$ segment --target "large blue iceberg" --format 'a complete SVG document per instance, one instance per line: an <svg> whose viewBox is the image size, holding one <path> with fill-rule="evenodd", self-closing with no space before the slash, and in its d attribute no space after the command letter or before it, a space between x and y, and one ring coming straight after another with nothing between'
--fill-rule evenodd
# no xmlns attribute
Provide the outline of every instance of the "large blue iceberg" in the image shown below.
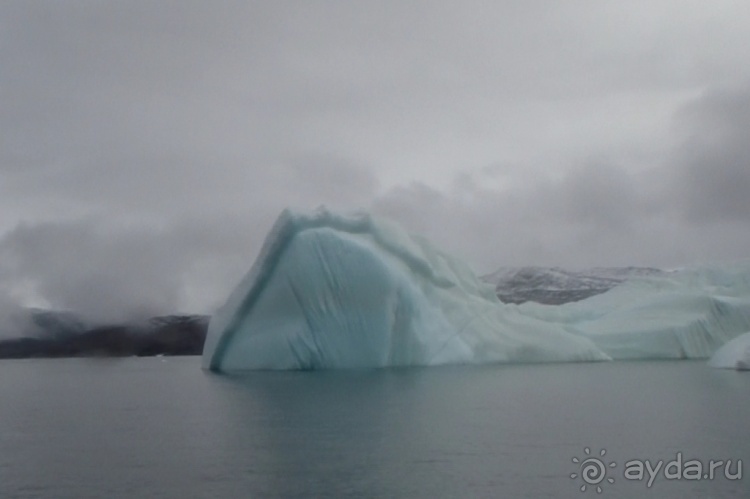
<svg viewBox="0 0 750 499"><path fill-rule="evenodd" d="M548 362L654 358L706 358L727 341L750 329L750 263L688 270L663 277L632 280L596 297L559 306L502 304L491 286L479 280L464 263L443 253L419 236L411 235L393 223L365 214L343 216L321 209L308 215L284 210L269 235L254 265L211 321L202 357L204 368L225 372L264 369L311 369L494 363L499 362Z"/></svg>

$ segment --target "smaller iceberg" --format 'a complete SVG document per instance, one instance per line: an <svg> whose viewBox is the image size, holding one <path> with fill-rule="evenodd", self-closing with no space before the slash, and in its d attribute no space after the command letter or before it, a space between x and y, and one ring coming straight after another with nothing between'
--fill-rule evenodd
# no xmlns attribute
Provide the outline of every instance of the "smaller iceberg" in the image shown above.
<svg viewBox="0 0 750 499"><path fill-rule="evenodd" d="M709 366L716 368L734 369L741 370L750 370L750 332L747 332L726 343L726 344L716 351L709 361Z"/></svg>

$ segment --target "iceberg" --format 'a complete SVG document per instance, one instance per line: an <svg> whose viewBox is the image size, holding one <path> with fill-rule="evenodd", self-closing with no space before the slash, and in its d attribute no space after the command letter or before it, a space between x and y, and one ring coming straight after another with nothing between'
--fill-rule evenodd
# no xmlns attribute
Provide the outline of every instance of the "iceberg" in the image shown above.
<svg viewBox="0 0 750 499"><path fill-rule="evenodd" d="M708 362L711 367L719 368L743 370L750 370L750 331L739 336L728 342L715 352Z"/></svg>
<svg viewBox="0 0 750 499"><path fill-rule="evenodd" d="M308 214L284 210L270 232L254 264L210 322L202 359L204 368L222 372L267 369L319 369L525 362L556 362L646 358L706 358L727 341L750 328L750 265L692 270L668 276L631 280L605 293L579 302L556 306L527 303L519 305L501 303L492 286L478 279L465 263L440 251L424 238L410 234L392 222L364 213L345 216L322 209Z"/></svg>

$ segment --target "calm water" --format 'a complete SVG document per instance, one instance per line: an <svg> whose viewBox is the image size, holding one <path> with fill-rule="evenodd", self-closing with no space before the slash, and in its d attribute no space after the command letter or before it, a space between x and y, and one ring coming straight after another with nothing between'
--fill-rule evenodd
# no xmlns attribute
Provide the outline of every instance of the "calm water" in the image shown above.
<svg viewBox="0 0 750 499"><path fill-rule="evenodd" d="M79 498L412 497L577 497L598 496L592 485L582 494L582 480L569 477L580 469L571 459L587 457L583 449L590 446L593 457L606 448L603 461L617 463L607 473L616 483L602 482L602 497L750 497L750 477L694 481L657 479L649 489L644 482L624 479L624 462L634 459L673 460L680 451L686 460L750 460L750 373L711 370L702 362L656 362L469 367L342 372L257 373L238 379L202 372L198 357L109 360L80 359L0 361L0 498Z"/></svg>

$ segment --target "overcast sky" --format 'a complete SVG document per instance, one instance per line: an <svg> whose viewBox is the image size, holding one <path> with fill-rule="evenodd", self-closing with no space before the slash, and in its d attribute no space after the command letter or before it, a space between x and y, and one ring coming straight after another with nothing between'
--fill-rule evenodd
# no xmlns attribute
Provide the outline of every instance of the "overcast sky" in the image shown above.
<svg viewBox="0 0 750 499"><path fill-rule="evenodd" d="M514 1L493 2L380 0L376 1L63 1L0 1L0 312L19 303L75 310L101 320L163 312L210 312L222 302L252 262L267 231L282 207L364 209L389 217L468 261L479 274L510 265L645 265L669 267L750 257L750 3L744 0Z"/></svg>

